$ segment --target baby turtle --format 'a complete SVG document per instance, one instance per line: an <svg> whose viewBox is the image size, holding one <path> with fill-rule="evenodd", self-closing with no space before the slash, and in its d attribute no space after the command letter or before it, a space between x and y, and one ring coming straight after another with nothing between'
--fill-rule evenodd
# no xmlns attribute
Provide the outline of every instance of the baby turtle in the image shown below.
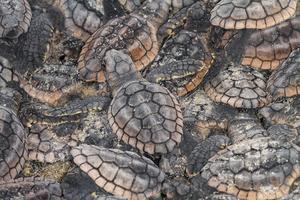
<svg viewBox="0 0 300 200"><path fill-rule="evenodd" d="M299 119L300 111L300 99L298 96L294 98L287 98L286 101L282 102L274 102L267 106L259 110L259 114L263 117L266 122L270 124L286 124L296 128L297 127L298 127L300 123Z"/></svg>
<svg viewBox="0 0 300 200"><path fill-rule="evenodd" d="M205 91L209 97L213 100L217 102L221 102L239 108L255 108L262 107L269 103L270 98L266 92L266 79L263 74L251 68L238 65L239 66L230 66L224 69L215 77L207 82L204 87Z"/></svg>
<svg viewBox="0 0 300 200"><path fill-rule="evenodd" d="M41 66L47 58L50 51L50 44L53 39L54 35L54 25L50 16L46 13L42 13L38 14L35 12L33 12L33 18L30 26L27 33L20 36L18 44L16 46L16 53L17 61L13 62L14 68L18 73L24 74L27 72L32 72Z"/></svg>
<svg viewBox="0 0 300 200"><path fill-rule="evenodd" d="M213 62L213 58L210 51L208 47L207 41L204 35L199 34L195 32L185 30L181 30L180 32L170 39L165 42L159 53L157 57L151 66L150 72L146 76L147 80L158 83L162 81L168 81L193 75L193 77L188 80L182 87L181 85L175 90L176 96L181 96L185 95L190 92L196 88L201 84L203 79L209 70ZM172 86L174 85L172 81Z"/></svg>
<svg viewBox="0 0 300 200"><path fill-rule="evenodd" d="M269 93L272 97L275 100L280 97L289 97L293 96L298 95L300 94L300 71L299 67L300 63L300 49L295 49L291 54L287 60L278 68L271 74L267 83L267 89Z"/></svg>
<svg viewBox="0 0 300 200"><path fill-rule="evenodd" d="M113 132L117 134L118 138L143 152L146 152L150 154L159 153L167 153L172 151L174 147L180 143L183 132L183 120L180 106L176 98L166 89L157 84L150 83L140 78L140 74L136 72L132 59L122 51L112 50L107 52L105 58L107 78L108 82L112 89L113 99L108 110L108 115L109 123L112 128Z"/></svg>
<svg viewBox="0 0 300 200"><path fill-rule="evenodd" d="M12 39L17 38L23 33L27 32L27 31L29 27L32 15L30 6L27 0L8 0L4 1L0 1L0 20L1 21L0 26L0 37L2 38L4 37Z"/></svg>
<svg viewBox="0 0 300 200"><path fill-rule="evenodd" d="M52 4L55 8L59 9L63 14L65 21L64 23L67 30L71 35L77 38L79 38L85 41L87 38L99 28L103 25L104 21L104 15L100 11L95 8L91 8L88 3L88 1L72 0L54 0ZM102 4L102 1L98 1L101 2ZM96 4L95 7L97 7Z"/></svg>
<svg viewBox="0 0 300 200"><path fill-rule="evenodd" d="M62 65L43 65L43 67L36 70L34 72L30 77L25 77L18 73L16 73L19 80L20 87L24 89L29 96L41 102L46 103L52 106L55 105L62 105L68 101L72 97L78 97L83 98L97 96L104 96L109 94L107 84L98 84L95 88L91 85L84 83L79 79L77 71L74 65L69 63Z"/></svg>
<svg viewBox="0 0 300 200"><path fill-rule="evenodd" d="M300 175L299 152L300 148L295 145L266 137L243 141L237 144L232 145L221 151L211 158L203 169L201 175L208 180L208 184L212 187L216 188L218 191L227 193L236 196L240 199L256 200L271 199L277 199L282 197L288 193L293 183Z"/></svg>
<svg viewBox="0 0 300 200"><path fill-rule="evenodd" d="M258 118L254 116L247 113L240 113L237 115L233 117L235 118L231 119L228 119L228 135L232 140L234 144L238 143L242 141L256 138L265 137L269 136L268 132L264 129Z"/></svg>
<svg viewBox="0 0 300 200"><path fill-rule="evenodd" d="M210 137L209 137L203 141L198 144L194 149L190 155L187 160L188 164L186 170L186 171L189 176L193 176L199 173L200 171L204 166L207 162L209 158L213 157L218 152L223 149L230 144L230 140L227 136L219 135L214 135Z"/></svg>
<svg viewBox="0 0 300 200"><path fill-rule="evenodd" d="M72 149L71 152L75 163L95 181L97 185L106 191L112 193L117 196L127 198L130 200L143 200L152 197L159 196L161 188L161 184L164 179L164 173L149 159L132 152L113 149L102 148L91 145L84 145L84 144Z"/></svg>
<svg viewBox="0 0 300 200"><path fill-rule="evenodd" d="M273 27L268 28L263 30L259 30L252 32L247 31L245 32L240 32L234 36L226 49L233 59L237 59L242 65L248 65L260 69L264 69L273 70L277 68L289 55L296 48L300 47L300 43L298 39L300 36L300 16L295 17L295 18L288 20Z"/></svg>
<svg viewBox="0 0 300 200"><path fill-rule="evenodd" d="M82 79L89 81L105 82L104 67L102 62L106 52L111 49L118 49L116 50L126 49L133 61L137 70L141 70L151 62L152 62L159 50L159 43L157 37L157 32L159 27L167 18L171 2L163 0L156 1L146 1L141 8L128 15L111 20L99 29L88 39L81 52L78 61L78 69Z"/></svg>
<svg viewBox="0 0 300 200"><path fill-rule="evenodd" d="M1 125L0 134L0 181L6 181L15 178L19 174L22 169L25 162L25 158L27 157L27 153L25 147L25 139L26 137L24 128L17 115L19 104L21 100L21 94L14 90L10 88L3 88L0 92L0 127Z"/></svg>
<svg viewBox="0 0 300 200"><path fill-rule="evenodd" d="M28 151L28 160L36 160L42 163L53 163L59 161L64 161L69 160L70 156L69 152L70 152L71 147L77 146L79 136L75 133L71 135L62 136L60 137L56 134L49 128L38 125L33 125L35 126L30 127L29 133L27 138L27 142L26 146Z"/></svg>
<svg viewBox="0 0 300 200"><path fill-rule="evenodd" d="M98 199L100 195L101 196L107 195L108 196L105 191L98 187L92 178L88 176L85 172L82 171L78 168L74 168L72 171L67 173L63 178L61 184L61 186L63 193L65 199L82 200L93 200Z"/></svg>
<svg viewBox="0 0 300 200"><path fill-rule="evenodd" d="M53 180L37 177L27 177L25 178L19 178L14 180L6 181L0 181L0 198L4 200L18 199L22 199L31 200L35 199L46 200L44 199L53 200L64 200L63 195L59 183Z"/></svg>
<svg viewBox="0 0 300 200"><path fill-rule="evenodd" d="M226 29L262 29L273 26L290 18L295 14L297 4L297 0L220 0L216 5L211 12L211 20L212 25L219 26Z"/></svg>
<svg viewBox="0 0 300 200"><path fill-rule="evenodd" d="M224 104L220 104L215 102L210 99L204 91L199 89L195 94L191 96L192 100L186 102L182 102L182 106L186 105L184 111L184 122L189 124L196 125L197 130L201 135L206 134L204 131L209 131L212 129L227 129L228 125L228 120L233 118L239 113L236 109L228 105Z"/></svg>

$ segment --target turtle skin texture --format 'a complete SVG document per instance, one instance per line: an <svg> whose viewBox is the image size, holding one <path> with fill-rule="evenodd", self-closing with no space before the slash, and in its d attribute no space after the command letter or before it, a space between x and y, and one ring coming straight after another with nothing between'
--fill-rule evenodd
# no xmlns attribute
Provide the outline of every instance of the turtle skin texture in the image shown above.
<svg viewBox="0 0 300 200"><path fill-rule="evenodd" d="M217 102L221 102L239 108L255 108L262 107L268 104L270 100L270 98L266 91L266 79L263 74L255 70L248 67L247 68L239 65L237 66L230 66L224 69L215 77L211 80L207 81L204 86L204 90L211 99Z"/></svg>
<svg viewBox="0 0 300 200"><path fill-rule="evenodd" d="M74 162L95 181L97 185L106 191L112 193L116 196L128 198L130 200L138 199L142 200L159 195L160 194L161 184L164 179L164 173L149 159L132 152L113 149L102 148L91 145L86 145L84 144L72 149L71 152Z"/></svg>
<svg viewBox="0 0 300 200"><path fill-rule="evenodd" d="M214 156L218 152L223 149L230 144L230 140L227 136L219 135L214 135L206 139L197 145L189 156L188 159L188 164L186 170L186 171L189 176L193 176L196 174L198 174L205 165L207 163L208 159Z"/></svg>
<svg viewBox="0 0 300 200"><path fill-rule="evenodd" d="M211 12L211 18L210 20L212 25L219 26L226 29L262 29L273 26L288 19L293 16L296 10L297 2L296 0L258 0L220 0L216 5Z"/></svg>
<svg viewBox="0 0 300 200"><path fill-rule="evenodd" d="M41 178L39 177L27 177L25 178L19 178L14 180L4 181L0 181L0 198L4 200L18 199L35 200L64 200L60 186L60 184L54 180Z"/></svg>
<svg viewBox="0 0 300 200"><path fill-rule="evenodd" d="M17 92L13 90L8 88L3 88L0 93L0 143L0 181L7 181L16 177L21 171L25 162L27 156L27 152L25 147L25 143L26 137L24 128L18 117L16 113L18 107L18 103L21 95Z"/></svg>
<svg viewBox="0 0 300 200"><path fill-rule="evenodd" d="M210 159L207 164L202 170L201 176L208 180L208 185L215 188L219 191L234 195L243 200L246 199L250 200L267 199L277 199L282 197L288 193L293 182L300 176L299 153L299 146L266 137L256 139L248 140L229 146Z"/></svg>
<svg viewBox="0 0 300 200"><path fill-rule="evenodd" d="M29 28L32 15L30 6L27 0L8 0L4 1L1 1L0 6L0 22L1 20L0 27L0 37L3 38L8 38L13 39L17 38L23 33L27 32L28 28Z"/></svg>
<svg viewBox="0 0 300 200"><path fill-rule="evenodd" d="M169 8L168 2L160 1L151 1L143 5L143 9L140 9L128 15L117 18L111 20L100 28L88 39L81 52L78 61L78 70L82 79L89 81L105 82L104 67L102 62L106 52L111 49L121 50L122 49L126 49L133 61L137 70L141 70L153 60L157 54L159 49L159 43L157 37L157 31L159 26L166 20Z"/></svg>
<svg viewBox="0 0 300 200"><path fill-rule="evenodd" d="M300 72L299 68L300 60L300 49L295 49L291 54L287 60L283 62L281 66L274 71L269 78L268 82L267 83L267 90L274 100L275 100L280 97L288 97L295 96L300 94Z"/></svg>
<svg viewBox="0 0 300 200"><path fill-rule="evenodd" d="M273 27L268 28L263 30L259 30L252 32L241 32L234 34L235 36L231 38L226 48L228 55L243 65L248 65L255 68L259 69L270 70L274 70L279 67L282 62L287 59L292 51L299 47L300 47L300 43L298 39L300 36L300 16L296 17L281 23Z"/></svg>

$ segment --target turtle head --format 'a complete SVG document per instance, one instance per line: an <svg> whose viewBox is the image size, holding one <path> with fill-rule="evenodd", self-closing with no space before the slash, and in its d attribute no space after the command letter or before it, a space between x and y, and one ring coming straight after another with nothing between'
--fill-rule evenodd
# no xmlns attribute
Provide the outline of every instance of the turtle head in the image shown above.
<svg viewBox="0 0 300 200"><path fill-rule="evenodd" d="M117 90L125 83L129 81L132 81L137 80L142 78L140 73L137 72L133 62L131 58L128 54L125 53L125 51L112 49L112 50L107 51L104 60L106 68L106 74L105 72L106 79L108 83L112 90L113 96Z"/></svg>

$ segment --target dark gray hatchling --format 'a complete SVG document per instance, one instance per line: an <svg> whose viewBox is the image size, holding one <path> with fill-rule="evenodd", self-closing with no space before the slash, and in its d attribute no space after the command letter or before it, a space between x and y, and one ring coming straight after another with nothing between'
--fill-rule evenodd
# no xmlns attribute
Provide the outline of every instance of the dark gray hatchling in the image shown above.
<svg viewBox="0 0 300 200"><path fill-rule="evenodd" d="M86 145L84 144L72 149L71 153L74 159L75 164L77 165L93 179L97 185L106 191L112 193L116 196L128 198L130 200L142 200L161 195L160 194L161 184L164 179L164 173L149 159L143 156L141 156L133 152L97 147L93 145Z"/></svg>
<svg viewBox="0 0 300 200"><path fill-rule="evenodd" d="M284 101L280 102L273 102L267 106L266 106L259 110L259 114L267 124L284 124L289 125L293 127L298 127L300 123L299 118L300 100L299 96L297 96L293 98L286 98Z"/></svg>
<svg viewBox="0 0 300 200"><path fill-rule="evenodd" d="M230 144L230 140L227 136L219 135L213 135L200 143L196 146L188 158L186 171L189 177L190 176L194 176L194 175L199 173L206 163L207 163L208 159L215 155L218 152L223 149Z"/></svg>
<svg viewBox="0 0 300 200"><path fill-rule="evenodd" d="M183 132L183 120L180 106L176 98L165 88L157 84L151 83L141 78L140 74L136 72L132 59L122 51L112 50L107 52L105 57L106 69L106 78L112 90L113 98L108 110L108 115L109 123L112 128L113 132L117 134L118 138L138 149L142 152L146 152L150 154L159 153L169 153L180 143Z"/></svg>
<svg viewBox="0 0 300 200"><path fill-rule="evenodd" d="M14 180L4 181L0 181L0 199L5 200L41 200L64 200L60 184L56 181L55 180L47 179L39 177L27 177L23 178L19 178Z"/></svg>
<svg viewBox="0 0 300 200"><path fill-rule="evenodd" d="M233 119L229 119L228 122L228 128L227 126L228 136L232 139L232 143L238 143L242 141L257 138L263 137L267 137L269 136L269 132L267 132L260 122L259 119L254 116L247 113L238 113Z"/></svg>
<svg viewBox="0 0 300 200"><path fill-rule="evenodd" d="M291 187L294 182L300 175L300 159L299 155L300 148L292 143L276 140L270 137L262 137L254 139L247 140L234 144L219 152L209 160L207 164L203 168L201 173L202 177L208 180L208 185L216 189L220 192L224 192L236 196L242 200L246 199L249 200L278 199L289 193Z"/></svg>
<svg viewBox="0 0 300 200"><path fill-rule="evenodd" d="M25 143L26 137L24 128L18 117L17 113L20 102L22 97L20 93L10 88L3 88L0 92L0 181L6 181L15 178L21 171L25 162L27 156L27 152L25 148Z"/></svg>

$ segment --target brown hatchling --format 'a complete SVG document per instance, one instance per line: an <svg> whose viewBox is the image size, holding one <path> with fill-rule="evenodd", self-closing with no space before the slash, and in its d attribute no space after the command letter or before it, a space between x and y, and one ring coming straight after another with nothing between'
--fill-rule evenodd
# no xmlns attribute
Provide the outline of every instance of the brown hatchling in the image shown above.
<svg viewBox="0 0 300 200"><path fill-rule="evenodd" d="M239 108L255 108L262 107L268 104L270 100L270 98L266 91L266 79L263 74L251 68L238 65L239 66L230 66L222 70L217 76L210 80L205 83L204 89L208 96L213 100L217 102L221 102Z"/></svg>
<svg viewBox="0 0 300 200"><path fill-rule="evenodd" d="M75 163L94 180L97 185L106 191L112 193L116 196L128 198L130 200L143 200L160 195L161 184L164 179L164 173L149 159L132 152L115 149L110 149L98 147L91 145L81 145L70 150Z"/></svg>
<svg viewBox="0 0 300 200"><path fill-rule="evenodd" d="M300 43L298 39L300 36L300 18L298 15L297 17L290 19L275 26L262 30L257 30L252 32L248 31L244 32L238 32L232 35L229 33L226 34L224 44L226 40L230 41L227 45L226 49L229 56L235 60L243 65L245 65L260 69L264 69L273 70L277 68L289 55L296 48L300 47Z"/></svg>
<svg viewBox="0 0 300 200"><path fill-rule="evenodd" d="M105 82L103 59L107 51L111 49L122 50L120 49L126 50L132 59L137 70L141 70L153 61L159 50L159 42L157 38L157 31L161 24L167 19L171 1L160 0L156 1L146 1L141 7L141 8L128 15L116 18L111 20L96 31L86 42L80 54L78 61L78 69L82 79L89 81Z"/></svg>
<svg viewBox="0 0 300 200"><path fill-rule="evenodd" d="M281 66L274 71L269 78L269 79L267 83L267 89L269 93L272 97L275 100L280 97L289 97L293 96L298 95L300 94L300 71L299 67L300 61L300 49L297 49L292 52L287 60L283 62Z"/></svg>
<svg viewBox="0 0 300 200"><path fill-rule="evenodd" d="M10 88L3 88L0 92L0 151L0 181L7 181L16 177L21 171L25 162L27 156L27 152L25 146L26 134L23 126L18 117L18 110L21 99L21 94L18 92Z"/></svg>
<svg viewBox="0 0 300 200"><path fill-rule="evenodd" d="M265 137L239 142L241 143L234 144L219 152L215 156L211 158L203 169L201 175L208 180L208 184L212 187L216 188L218 191L227 193L236 196L242 200L255 200L278 199L289 193L289 191L293 183L300 175L300 166L299 147L290 143Z"/></svg>
<svg viewBox="0 0 300 200"><path fill-rule="evenodd" d="M148 82L140 78L140 74L136 72L132 59L122 51L112 50L106 53L105 59L107 79L109 84L112 89L113 99L109 107L108 112L109 123L112 128L113 132L117 134L118 138L143 152L146 152L150 154L159 153L166 153L170 152L180 143L183 132L183 120L180 106L176 98L165 88L157 84Z"/></svg>
<svg viewBox="0 0 300 200"><path fill-rule="evenodd" d="M0 27L0 38L8 38L12 39L17 38L23 33L27 32L27 31L29 27L32 15L30 6L27 0L6 0L0 2L0 22L1 20Z"/></svg>
<svg viewBox="0 0 300 200"><path fill-rule="evenodd" d="M52 5L58 9L60 10L64 17L64 24L66 29L69 33L75 37L80 39L85 40L93 33L104 24L104 16L101 12L91 8L89 8L88 3L88 1L68 0L53 0ZM103 5L101 4L102 9ZM97 7L97 5L94 6Z"/></svg>
<svg viewBox="0 0 300 200"><path fill-rule="evenodd" d="M211 12L211 20L212 25L219 26L226 29L262 29L273 26L292 17L295 13L297 4L297 0L220 0L216 5Z"/></svg>

